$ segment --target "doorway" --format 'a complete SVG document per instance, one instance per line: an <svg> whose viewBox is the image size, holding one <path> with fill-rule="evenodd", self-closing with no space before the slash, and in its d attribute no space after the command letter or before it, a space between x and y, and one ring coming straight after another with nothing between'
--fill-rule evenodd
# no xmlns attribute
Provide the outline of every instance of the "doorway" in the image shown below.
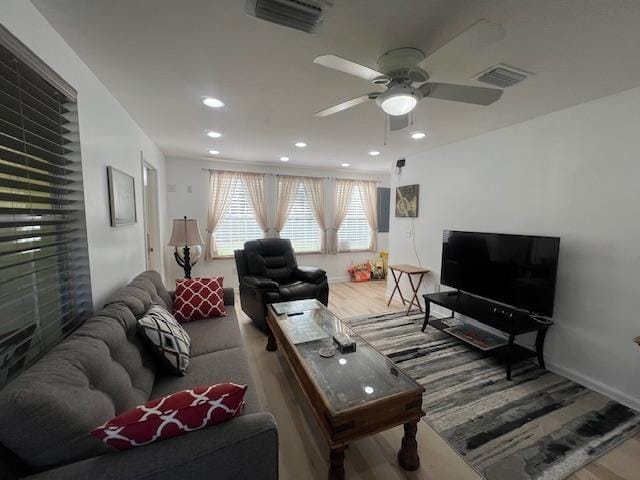
<svg viewBox="0 0 640 480"><path fill-rule="evenodd" d="M158 192L158 177L157 170L152 166L145 162L142 151L141 156L143 183L144 232L145 236L146 266L146 270L155 270L162 273L162 266L159 223Z"/></svg>

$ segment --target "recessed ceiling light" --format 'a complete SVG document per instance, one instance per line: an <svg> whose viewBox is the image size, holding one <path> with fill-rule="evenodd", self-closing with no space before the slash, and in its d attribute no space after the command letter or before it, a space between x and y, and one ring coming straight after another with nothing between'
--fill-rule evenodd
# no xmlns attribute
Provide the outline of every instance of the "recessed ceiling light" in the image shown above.
<svg viewBox="0 0 640 480"><path fill-rule="evenodd" d="M202 97L201 102L205 105L209 107L216 108L220 108L226 105L220 100L213 97Z"/></svg>
<svg viewBox="0 0 640 480"><path fill-rule="evenodd" d="M348 167L351 165L348 163L341 163L341 166L344 167Z"/></svg>
<svg viewBox="0 0 640 480"><path fill-rule="evenodd" d="M221 133L209 130L205 132L206 135L211 138L219 138L223 135Z"/></svg>
<svg viewBox="0 0 640 480"><path fill-rule="evenodd" d="M381 153L380 152L375 150L372 150L367 153L371 156L377 156Z"/></svg>
<svg viewBox="0 0 640 480"><path fill-rule="evenodd" d="M208 152L211 155L218 155L221 153L217 150L213 149L209 149Z"/></svg>
<svg viewBox="0 0 640 480"><path fill-rule="evenodd" d="M411 138L417 140L425 138L426 134L423 132L415 132L411 134Z"/></svg>
<svg viewBox="0 0 640 480"><path fill-rule="evenodd" d="M289 161L289 157L283 156L281 158L280 156L280 161L285 162Z"/></svg>
<svg viewBox="0 0 640 480"><path fill-rule="evenodd" d="M304 142L296 142L294 145L299 148L303 148L307 146L308 145Z"/></svg>

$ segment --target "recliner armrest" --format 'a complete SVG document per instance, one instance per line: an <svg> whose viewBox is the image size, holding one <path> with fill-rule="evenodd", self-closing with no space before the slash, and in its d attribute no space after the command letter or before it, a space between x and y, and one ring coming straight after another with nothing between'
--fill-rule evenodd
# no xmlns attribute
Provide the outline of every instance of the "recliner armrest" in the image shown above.
<svg viewBox="0 0 640 480"><path fill-rule="evenodd" d="M279 287L278 283L270 278L257 276L246 276L242 278L242 283L252 287L263 289L270 289L277 290Z"/></svg>
<svg viewBox="0 0 640 480"><path fill-rule="evenodd" d="M294 272L294 276L298 279L306 282L313 283L318 283L326 279L326 272L325 270L313 267L299 266Z"/></svg>

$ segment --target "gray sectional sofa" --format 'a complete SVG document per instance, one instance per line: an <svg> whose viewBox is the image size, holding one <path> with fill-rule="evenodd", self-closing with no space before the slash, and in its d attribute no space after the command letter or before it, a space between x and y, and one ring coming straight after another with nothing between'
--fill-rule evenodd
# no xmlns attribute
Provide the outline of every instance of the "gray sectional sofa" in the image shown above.
<svg viewBox="0 0 640 480"><path fill-rule="evenodd" d="M143 315L153 302L172 309L172 298L157 272L149 271L138 276L131 283L114 294L103 309L0 391L0 478L61 479L244 479L269 480L278 478L278 436L273 416L261 409L251 376L233 303L233 289L225 289L224 298L228 316L183 324L192 339L192 356L186 377L162 373L137 335L136 319ZM158 397L188 388L229 381L249 385L244 413L228 422L126 451L114 451L89 434L92 429L124 411Z"/></svg>

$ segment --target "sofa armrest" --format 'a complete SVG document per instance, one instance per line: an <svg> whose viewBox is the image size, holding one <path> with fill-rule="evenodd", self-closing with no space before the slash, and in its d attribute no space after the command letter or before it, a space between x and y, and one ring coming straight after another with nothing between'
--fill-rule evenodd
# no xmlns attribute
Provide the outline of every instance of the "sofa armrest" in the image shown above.
<svg viewBox="0 0 640 480"><path fill-rule="evenodd" d="M223 288L223 297L224 305L227 306L233 306L235 301L235 296L234 289L232 288Z"/></svg>
<svg viewBox="0 0 640 480"><path fill-rule="evenodd" d="M250 478L254 480L278 480L278 436L276 424L270 413L256 413L241 416L223 424L204 428L182 436L123 451L116 451L63 466L26 477L30 480L54 479L58 480L97 479L147 479L162 480L214 478L218 480L236 480L242 478Z"/></svg>
<svg viewBox="0 0 640 480"><path fill-rule="evenodd" d="M311 267L302 266L298 266L294 273L295 277L300 280L311 283L318 283L321 281L326 279L326 272L322 269Z"/></svg>
<svg viewBox="0 0 640 480"><path fill-rule="evenodd" d="M253 287L261 289L268 289L277 290L279 287L278 283L270 278L258 276L246 276L242 278L242 283L247 285Z"/></svg>

